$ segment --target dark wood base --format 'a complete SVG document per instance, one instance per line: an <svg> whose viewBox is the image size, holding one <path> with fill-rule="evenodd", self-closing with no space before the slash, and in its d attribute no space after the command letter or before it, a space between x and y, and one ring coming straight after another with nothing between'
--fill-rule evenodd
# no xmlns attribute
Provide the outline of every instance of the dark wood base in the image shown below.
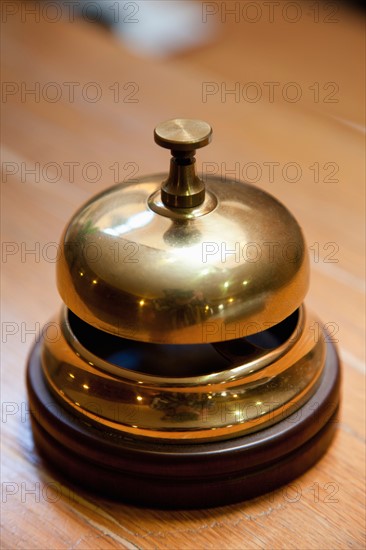
<svg viewBox="0 0 366 550"><path fill-rule="evenodd" d="M205 443L189 444L154 442L126 437L114 432L106 432L89 425L65 410L49 391L42 373L40 358L41 342L32 349L27 368L27 382L34 438L41 455L45 457L56 473L94 492L122 501L140 505L162 508L200 508L234 503L260 495L291 481L312 466L326 451L336 430L339 399L340 375L339 361L334 346L328 343L326 362L321 383L313 397L297 412L274 425L258 432L228 440Z"/></svg>

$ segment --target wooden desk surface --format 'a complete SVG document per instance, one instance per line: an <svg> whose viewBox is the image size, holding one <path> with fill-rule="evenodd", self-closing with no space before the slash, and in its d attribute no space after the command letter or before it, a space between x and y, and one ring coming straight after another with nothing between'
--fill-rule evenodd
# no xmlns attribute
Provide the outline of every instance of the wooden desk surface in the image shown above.
<svg viewBox="0 0 366 550"><path fill-rule="evenodd" d="M365 544L364 479L364 245L364 78L365 60L363 52L364 30L361 16L338 9L333 15L328 4L317 3L319 10L317 23L313 11L304 7L299 21L292 23L277 13L272 24L265 15L254 24L242 18L218 19L218 38L209 46L165 60L147 59L132 54L113 36L101 28L81 21L52 23L44 17L21 20L21 11L3 18L3 68L2 131L3 144L2 223L3 252L2 261L2 548L41 549L88 549L327 548L363 548ZM159 121L178 116L209 120L215 131L213 143L199 153L199 165L217 173L233 171L277 196L294 212L305 232L312 261L312 280L307 302L334 331L343 362L343 402L336 439L323 460L289 486L246 503L201 511L157 511L112 503L62 485L48 473L34 449L29 422L24 379L26 357L38 331L60 305L54 278L55 245L69 217L86 198L119 180L166 169L167 155L152 142L152 129Z"/></svg>

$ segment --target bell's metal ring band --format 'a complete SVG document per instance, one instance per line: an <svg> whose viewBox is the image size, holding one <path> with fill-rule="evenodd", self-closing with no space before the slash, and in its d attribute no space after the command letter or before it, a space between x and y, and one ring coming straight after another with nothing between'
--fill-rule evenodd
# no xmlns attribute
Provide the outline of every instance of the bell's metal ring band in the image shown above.
<svg viewBox="0 0 366 550"><path fill-rule="evenodd" d="M58 401L75 415L105 430L112 430L134 437L168 441L197 442L227 439L259 430L281 421L298 409L314 394L321 378L325 360L325 335L315 339L314 324L318 320L302 306L299 310L292 334L283 344L271 350L256 349L246 362L239 364L229 363L226 369L197 376L179 377L172 364L172 376L147 373L124 368L102 358L84 347L73 330L69 311L64 307L58 320L60 331L58 339L44 339L41 359L43 372L48 386ZM120 339L122 347L126 341ZM152 353L151 362L155 359Z"/></svg>

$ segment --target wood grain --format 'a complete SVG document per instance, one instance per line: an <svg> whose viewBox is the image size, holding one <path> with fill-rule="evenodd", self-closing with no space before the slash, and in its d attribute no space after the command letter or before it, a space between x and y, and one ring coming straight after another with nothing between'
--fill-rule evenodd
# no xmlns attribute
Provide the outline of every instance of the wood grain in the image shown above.
<svg viewBox="0 0 366 550"><path fill-rule="evenodd" d="M163 60L141 58L128 51L125 46L105 30L83 22L21 21L20 12L3 23L2 78L20 91L2 98L2 239L2 547L28 549L125 549L363 548L365 544L364 479L365 452L364 317L364 79L363 29L361 16L339 9L336 23L314 22L308 13L293 25L278 17L274 22L218 21L218 40L205 48ZM24 383L25 360L37 332L61 304L55 287L52 243L57 243L67 220L86 198L116 181L112 165L119 163L119 181L134 171L139 175L166 170L166 153L153 145L152 130L159 121L178 116L199 117L212 123L215 141L198 155L200 166L223 172L235 169L255 179L248 164L263 171L257 184L281 199L294 213L305 231L312 261L312 282L307 302L321 318L335 328L343 364L343 402L336 439L325 457L313 468L289 486L249 502L215 509L184 512L154 511L106 501L60 483L51 476L33 448ZM271 81L300 84L304 98L294 103L275 96L273 103L266 97L255 103L217 94L201 99L208 81L231 88L250 82L261 84ZM38 82L41 88L54 81L64 92L58 102L21 94L22 81L29 88ZM336 103L314 102L310 85L335 82L339 88ZM102 92L100 100L93 103L76 92L91 82L96 83ZM293 182L282 171L287 163L296 163L302 172L299 181ZM66 82L77 82L74 102L67 95ZM83 171L88 163L98 163L99 177ZM128 103L126 94L135 88L137 103ZM116 102L112 87L119 83L121 98ZM267 167L270 162L278 163L272 179ZM319 163L319 178L315 177L314 163ZM339 168L333 178L328 177L334 167ZM68 169L74 161L74 178ZM25 172L34 167L37 175ZM129 82L134 88L122 89Z"/></svg>

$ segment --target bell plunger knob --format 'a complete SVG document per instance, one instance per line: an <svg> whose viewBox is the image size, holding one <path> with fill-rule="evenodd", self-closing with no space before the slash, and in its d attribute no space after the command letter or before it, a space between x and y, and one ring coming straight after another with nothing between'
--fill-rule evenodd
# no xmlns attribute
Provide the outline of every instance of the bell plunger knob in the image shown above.
<svg viewBox="0 0 366 550"><path fill-rule="evenodd" d="M159 124L154 131L154 138L156 143L161 146L171 150L172 156L170 164L170 169L168 178L162 183L161 196L163 202L167 207L180 208L193 208L202 204L205 198L205 189L204 182L197 176L195 166L195 150L205 146L210 143L212 136L212 128L204 121L192 119L172 119Z"/></svg>

